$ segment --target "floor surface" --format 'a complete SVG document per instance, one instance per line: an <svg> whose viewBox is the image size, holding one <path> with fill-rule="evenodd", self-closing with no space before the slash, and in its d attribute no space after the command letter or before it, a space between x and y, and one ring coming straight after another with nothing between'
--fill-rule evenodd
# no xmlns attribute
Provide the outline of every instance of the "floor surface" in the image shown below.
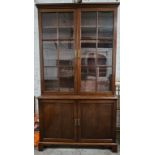
<svg viewBox="0 0 155 155"><path fill-rule="evenodd" d="M114 153L110 151L112 150L104 149L78 149L62 148L46 148L48 149L44 149L44 151L40 152L39 151L35 149L34 151L34 155L120 155L119 150L118 153Z"/></svg>

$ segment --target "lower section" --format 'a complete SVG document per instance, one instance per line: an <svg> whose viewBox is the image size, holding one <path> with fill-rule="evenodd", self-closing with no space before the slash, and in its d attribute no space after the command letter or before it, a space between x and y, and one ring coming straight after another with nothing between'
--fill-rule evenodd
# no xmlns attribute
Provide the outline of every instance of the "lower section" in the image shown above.
<svg viewBox="0 0 155 155"><path fill-rule="evenodd" d="M44 146L62 146L87 147L85 146L91 147L95 147L110 148L113 152L117 152L116 135L116 98L91 97L81 98L77 98L71 96L66 99L60 97L56 98L52 98L52 95L48 98L39 98L39 111L40 127L39 125L40 135L39 150L42 150Z"/></svg>
<svg viewBox="0 0 155 155"><path fill-rule="evenodd" d="M115 143L77 143L73 142L75 143L71 142L73 143L55 142L39 142L38 149L39 151L43 151L44 147L66 147L64 146L71 147L89 147L93 148L91 147L95 148L98 147L100 148L107 149L107 148L112 150L112 152L117 152L117 144Z"/></svg>

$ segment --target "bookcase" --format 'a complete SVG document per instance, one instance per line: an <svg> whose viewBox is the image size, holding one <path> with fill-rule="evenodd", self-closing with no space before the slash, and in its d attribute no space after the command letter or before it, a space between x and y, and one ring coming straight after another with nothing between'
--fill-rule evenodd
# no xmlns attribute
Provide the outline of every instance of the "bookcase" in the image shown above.
<svg viewBox="0 0 155 155"><path fill-rule="evenodd" d="M101 3L95 4L47 4L49 5L38 4L39 33L40 53L41 88L41 95L39 98L40 139L39 144L39 150L43 150L44 146L52 146L97 147L110 148L113 152L117 152L116 133L116 106L117 98L115 95L115 81L116 59L117 18L117 7L120 3L111 4Z"/></svg>

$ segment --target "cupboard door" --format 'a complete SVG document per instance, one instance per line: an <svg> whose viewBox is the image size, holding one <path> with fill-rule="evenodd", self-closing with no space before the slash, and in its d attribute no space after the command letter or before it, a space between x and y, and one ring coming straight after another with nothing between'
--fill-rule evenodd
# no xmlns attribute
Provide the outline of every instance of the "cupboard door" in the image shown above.
<svg viewBox="0 0 155 155"><path fill-rule="evenodd" d="M83 11L81 12L81 16L80 33L81 31L80 40L80 47L81 63L80 61L81 67L81 82L80 91L83 92L95 92L99 93L108 92L112 91L112 67L113 63L112 61L113 53L114 27L114 12L112 11Z"/></svg>
<svg viewBox="0 0 155 155"><path fill-rule="evenodd" d="M74 19L75 14L73 10L67 10L64 12L60 11L60 13L58 10L54 12L46 12L42 13L41 18L41 25L42 23L41 32L41 38L43 63L42 65L43 90L44 90L48 92L61 92L59 93L75 92L75 63L75 50L76 45L75 40L75 17Z"/></svg>
<svg viewBox="0 0 155 155"><path fill-rule="evenodd" d="M116 123L115 118L116 120L115 113L115 107L116 103L113 101L104 101L106 100L100 101L92 101L89 100L85 101L80 101L79 106L79 113L80 123L79 134L79 138L81 142L112 142L115 138L115 125Z"/></svg>
<svg viewBox="0 0 155 155"><path fill-rule="evenodd" d="M76 112L75 105L74 101L66 100L61 101L57 100L44 100L46 101L41 101L39 105L40 113L41 136L41 140L50 141L74 141L76 137L76 130L74 124L74 120L76 117Z"/></svg>

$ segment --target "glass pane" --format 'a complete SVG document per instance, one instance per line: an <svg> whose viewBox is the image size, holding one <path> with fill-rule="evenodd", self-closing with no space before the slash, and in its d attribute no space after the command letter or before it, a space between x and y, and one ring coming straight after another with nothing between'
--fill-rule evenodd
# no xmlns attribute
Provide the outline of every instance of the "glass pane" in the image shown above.
<svg viewBox="0 0 155 155"><path fill-rule="evenodd" d="M58 22L57 21L57 13L43 13L42 18L42 27L45 28L49 28L56 27Z"/></svg>
<svg viewBox="0 0 155 155"><path fill-rule="evenodd" d="M95 66L96 64L96 53L92 52L94 53L89 52L91 53L87 53L84 55L82 55L81 61L81 65L90 66Z"/></svg>
<svg viewBox="0 0 155 155"><path fill-rule="evenodd" d="M60 91L63 92L73 92L74 90L74 77L69 77L71 78L60 78Z"/></svg>
<svg viewBox="0 0 155 155"><path fill-rule="evenodd" d="M58 89L58 69L55 67L44 67L44 75L45 85L45 89L48 90L57 91Z"/></svg>
<svg viewBox="0 0 155 155"><path fill-rule="evenodd" d="M73 91L74 87L74 74L73 67L59 67L59 71L60 81L60 91Z"/></svg>
<svg viewBox="0 0 155 155"><path fill-rule="evenodd" d="M107 29L112 29L113 27L113 13L111 12L98 12L98 26L103 27Z"/></svg>
<svg viewBox="0 0 155 155"><path fill-rule="evenodd" d="M73 42L68 42L70 41L66 42L68 41L64 42L62 41L60 42L59 43L59 47L60 51L66 51L64 52L70 51L68 52L73 53L74 49L73 51L74 48L74 46Z"/></svg>
<svg viewBox="0 0 155 155"><path fill-rule="evenodd" d="M96 68L93 64L92 66L88 65L90 66L81 66L81 74L85 74L81 76L84 76L84 77L87 76L86 80L88 77L94 76L92 77L96 78ZM82 77L80 78L84 79Z"/></svg>
<svg viewBox="0 0 155 155"><path fill-rule="evenodd" d="M44 67L44 79L47 80L54 80L58 79L58 71L57 67Z"/></svg>
<svg viewBox="0 0 155 155"><path fill-rule="evenodd" d="M56 66L57 60L57 43L56 42L44 41L43 44L43 54L44 62L44 66Z"/></svg>
<svg viewBox="0 0 155 155"><path fill-rule="evenodd" d="M86 68L82 67L81 70L83 70L81 73L81 91L86 92L95 92L96 90L96 72L95 68L88 68L90 67Z"/></svg>
<svg viewBox="0 0 155 155"><path fill-rule="evenodd" d="M95 92L96 90L96 80L81 80L81 91L84 92Z"/></svg>
<svg viewBox="0 0 155 155"><path fill-rule="evenodd" d="M54 92L59 90L59 86L58 88L59 83L58 80L45 80L45 90L49 91L53 91Z"/></svg>
<svg viewBox="0 0 155 155"><path fill-rule="evenodd" d="M69 12L66 13L62 12L64 13L59 13L59 26L73 26L73 13L71 12L67 13Z"/></svg>
<svg viewBox="0 0 155 155"><path fill-rule="evenodd" d="M73 62L74 64L73 60L59 60L59 66L70 67L68 66L73 66L74 65Z"/></svg>
<svg viewBox="0 0 155 155"><path fill-rule="evenodd" d="M44 30L43 28L43 32L42 36L44 40L47 39L57 39L57 29L55 28L45 28Z"/></svg>
<svg viewBox="0 0 155 155"><path fill-rule="evenodd" d="M81 48L90 48L88 49L92 48L96 48L96 42L82 42L81 44Z"/></svg>
<svg viewBox="0 0 155 155"><path fill-rule="evenodd" d="M81 51L81 65L96 65L96 48L82 48Z"/></svg>
<svg viewBox="0 0 155 155"><path fill-rule="evenodd" d="M112 67L98 67L97 70L97 90L100 92L107 91L111 91L112 74Z"/></svg>
<svg viewBox="0 0 155 155"><path fill-rule="evenodd" d="M59 39L73 39L73 29L71 28L59 28Z"/></svg>
<svg viewBox="0 0 155 155"><path fill-rule="evenodd" d="M97 54L98 52L97 57L97 65L103 65L112 66L112 48L98 48Z"/></svg>
<svg viewBox="0 0 155 155"><path fill-rule="evenodd" d="M97 61L97 65L106 65L107 64L107 60L106 56L105 56L101 54L96 55L98 56Z"/></svg>
<svg viewBox="0 0 155 155"><path fill-rule="evenodd" d="M97 21L97 12L82 12L81 15L81 26L87 26L92 27L96 27Z"/></svg>
<svg viewBox="0 0 155 155"><path fill-rule="evenodd" d="M62 66L60 67L59 68L59 76L62 77L66 78L71 77L73 77L74 72L73 71L73 67L68 67Z"/></svg>
<svg viewBox="0 0 155 155"><path fill-rule="evenodd" d="M98 48L112 48L113 46L112 40L107 40L109 41L98 41Z"/></svg>
<svg viewBox="0 0 155 155"><path fill-rule="evenodd" d="M73 58L74 60L74 44L71 42L60 42L59 45L59 60L65 63L64 61L66 61L66 63L72 64ZM68 62L69 61L70 61L72 62Z"/></svg>
<svg viewBox="0 0 155 155"><path fill-rule="evenodd" d="M112 38L113 33L112 29L99 28L98 31L98 37L99 39L106 38Z"/></svg>
<svg viewBox="0 0 155 155"><path fill-rule="evenodd" d="M96 39L96 28L82 28L81 31L81 39Z"/></svg>

